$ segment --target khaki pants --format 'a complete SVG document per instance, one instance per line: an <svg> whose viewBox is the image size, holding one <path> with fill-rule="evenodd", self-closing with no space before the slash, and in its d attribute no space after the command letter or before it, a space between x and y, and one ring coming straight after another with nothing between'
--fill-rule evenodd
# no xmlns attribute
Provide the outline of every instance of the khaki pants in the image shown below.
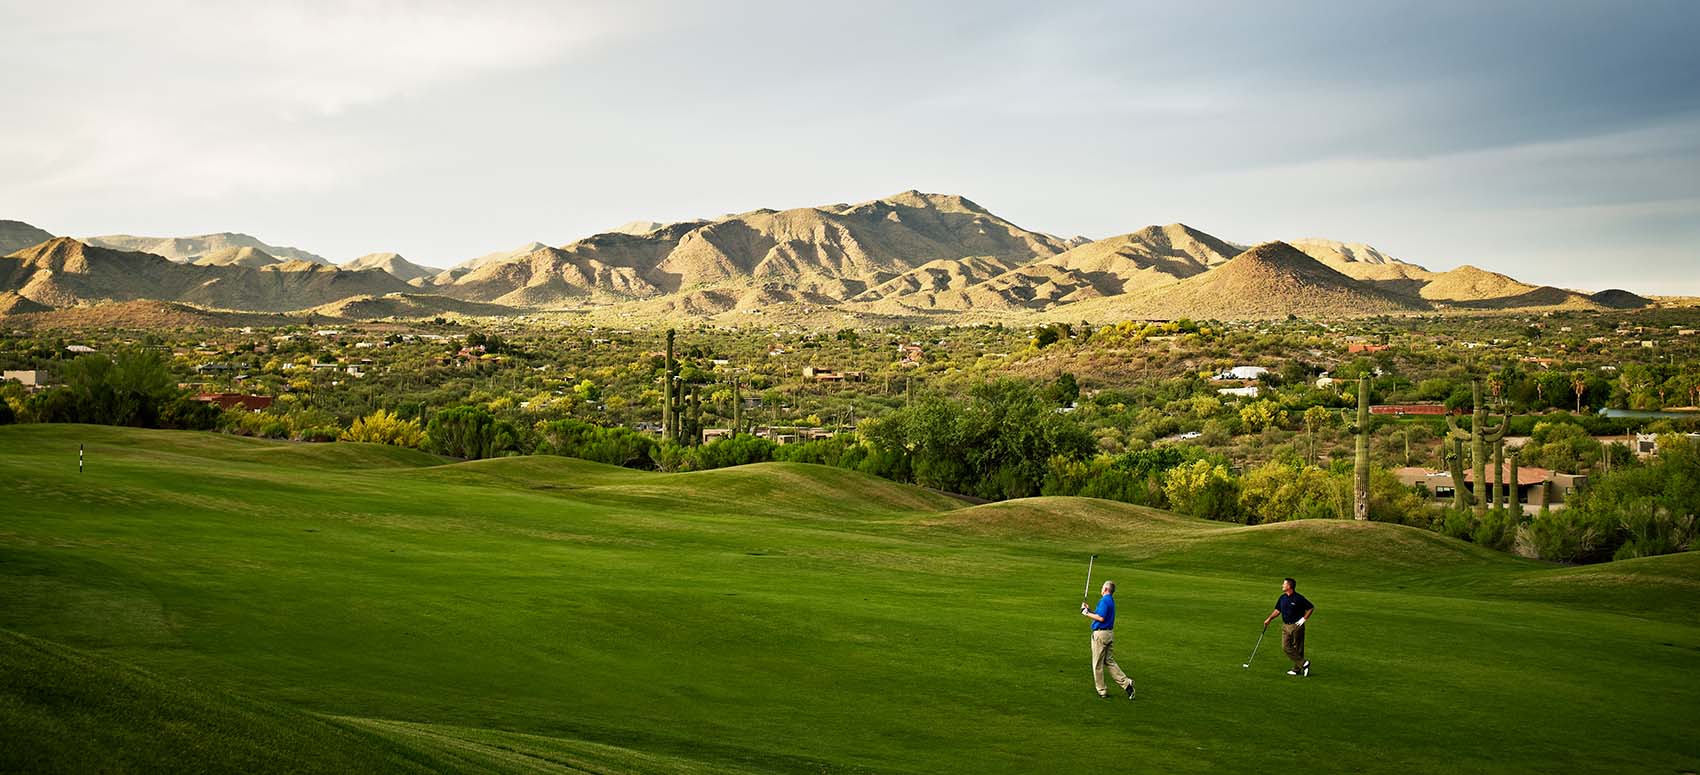
<svg viewBox="0 0 1700 775"><path fill-rule="evenodd" d="M1292 662L1294 670L1301 670L1305 660L1304 653L1304 627L1296 624L1282 623L1282 646L1286 655Z"/></svg>
<svg viewBox="0 0 1700 775"><path fill-rule="evenodd" d="M1120 669L1113 656L1114 635L1112 630L1097 630L1092 632L1092 668L1096 691L1101 695L1107 694L1104 672L1107 668L1113 681L1125 691L1132 687L1134 682Z"/></svg>

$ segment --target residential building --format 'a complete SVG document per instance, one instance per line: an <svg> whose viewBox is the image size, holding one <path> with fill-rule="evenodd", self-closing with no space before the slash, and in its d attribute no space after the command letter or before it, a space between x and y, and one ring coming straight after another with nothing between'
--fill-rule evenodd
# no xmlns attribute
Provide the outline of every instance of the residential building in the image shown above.
<svg viewBox="0 0 1700 775"><path fill-rule="evenodd" d="M16 381L24 386L33 390L41 387L47 384L48 376L47 372L38 370L5 370L3 374L3 380Z"/></svg>
<svg viewBox="0 0 1700 775"><path fill-rule="evenodd" d="M1230 380L1257 380L1269 372L1268 368L1257 366L1237 366L1216 375L1213 379L1217 381Z"/></svg>
<svg viewBox="0 0 1700 775"><path fill-rule="evenodd" d="M1587 485L1588 475L1565 474L1538 467L1521 467L1517 469L1516 500L1525 510L1561 505L1577 491ZM1434 505L1448 505L1454 496L1454 483L1451 474L1445 471L1434 471L1420 467L1402 467L1394 470L1395 477L1408 486L1422 484L1428 492ZM1470 492L1474 492L1474 468L1466 467L1464 474L1464 485ZM1510 465L1506 464L1500 475L1500 480L1510 489ZM1491 470L1486 472L1491 489L1493 474Z"/></svg>
<svg viewBox="0 0 1700 775"><path fill-rule="evenodd" d="M865 381L865 372L857 371L850 371L840 372L830 369L824 369L810 366L803 369L803 375L805 379L811 379L817 382L842 382L847 381L858 382Z"/></svg>
<svg viewBox="0 0 1700 775"><path fill-rule="evenodd" d="M196 396L194 400L217 404L224 409L233 409L239 406L255 412L268 408L274 401L274 397L229 393L201 393Z"/></svg>
<svg viewBox="0 0 1700 775"><path fill-rule="evenodd" d="M1374 405L1370 407L1370 413L1376 415L1409 416L1441 416L1449 413L1443 404L1400 404L1398 405Z"/></svg>

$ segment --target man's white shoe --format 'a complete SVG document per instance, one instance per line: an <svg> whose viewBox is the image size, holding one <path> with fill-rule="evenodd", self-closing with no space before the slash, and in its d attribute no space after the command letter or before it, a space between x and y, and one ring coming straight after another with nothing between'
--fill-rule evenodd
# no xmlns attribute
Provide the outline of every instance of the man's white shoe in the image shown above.
<svg viewBox="0 0 1700 775"><path fill-rule="evenodd" d="M1285 674L1292 676L1299 676L1301 673L1296 669L1291 669Z"/></svg>
<svg viewBox="0 0 1700 775"><path fill-rule="evenodd" d="M1307 677L1308 677L1310 670L1310 666L1311 664L1309 660L1306 660L1302 666L1302 674Z"/></svg>

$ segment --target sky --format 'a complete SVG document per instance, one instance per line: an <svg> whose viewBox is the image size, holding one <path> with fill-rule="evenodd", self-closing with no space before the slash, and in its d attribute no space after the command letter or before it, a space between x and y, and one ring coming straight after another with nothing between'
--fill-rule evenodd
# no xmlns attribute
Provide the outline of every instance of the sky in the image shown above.
<svg viewBox="0 0 1700 775"><path fill-rule="evenodd" d="M418 263L440 267L535 240L558 245L634 220L669 221L878 198L909 189L962 195L1027 229L1100 238L1179 221L1238 243L1316 236L1366 244L1438 271L1466 264L1558 286L1700 296L1700 4L1691 0L1615 2L956 3L656 2L111 2L0 0L0 214L62 235L244 233L339 260L391 249Z"/></svg>

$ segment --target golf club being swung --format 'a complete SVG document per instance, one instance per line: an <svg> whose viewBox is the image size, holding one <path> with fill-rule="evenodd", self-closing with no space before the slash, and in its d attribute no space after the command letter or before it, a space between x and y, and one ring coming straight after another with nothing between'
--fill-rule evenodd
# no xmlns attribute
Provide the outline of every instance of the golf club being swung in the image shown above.
<svg viewBox="0 0 1700 775"><path fill-rule="evenodd" d="M1088 601L1090 590L1090 584L1092 573L1092 569L1095 562L1096 555L1092 554L1089 560L1089 566L1085 586L1083 589L1082 601L1083 605Z"/></svg>
<svg viewBox="0 0 1700 775"><path fill-rule="evenodd" d="M1266 626L1260 633L1253 650L1245 663L1242 664L1242 668L1249 668L1261 643L1264 635L1268 631Z"/></svg>

